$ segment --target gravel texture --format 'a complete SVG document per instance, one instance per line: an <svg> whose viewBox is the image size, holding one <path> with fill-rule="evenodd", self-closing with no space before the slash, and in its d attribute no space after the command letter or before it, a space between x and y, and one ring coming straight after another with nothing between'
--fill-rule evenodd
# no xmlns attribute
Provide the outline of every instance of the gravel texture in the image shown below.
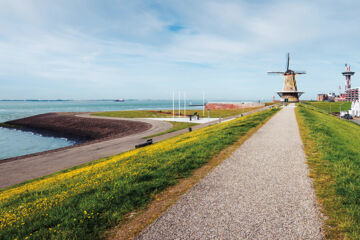
<svg viewBox="0 0 360 240"><path fill-rule="evenodd" d="M271 119L227 159L196 185L154 223L144 230L138 239L323 239L321 227L322 223L316 203L311 181L308 175L308 169L292 104L279 112Z"/></svg>

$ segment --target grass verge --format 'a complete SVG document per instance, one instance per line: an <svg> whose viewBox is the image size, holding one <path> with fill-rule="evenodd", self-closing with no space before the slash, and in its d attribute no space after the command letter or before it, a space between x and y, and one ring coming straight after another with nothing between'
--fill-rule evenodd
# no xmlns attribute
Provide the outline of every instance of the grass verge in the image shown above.
<svg viewBox="0 0 360 240"><path fill-rule="evenodd" d="M91 115L98 116L110 117L129 118L163 118L169 116L171 116L164 113L159 113L154 111L142 110L135 110L131 111L110 111L95 113Z"/></svg>
<svg viewBox="0 0 360 240"><path fill-rule="evenodd" d="M348 111L351 107L351 102L305 102L303 103L308 104L326 111L327 112L338 113L341 111Z"/></svg>
<svg viewBox="0 0 360 240"><path fill-rule="evenodd" d="M0 239L32 239L98 239L106 229L115 226L125 218L126 214L145 207L156 195L168 187L176 184L182 179L191 175L195 169L199 168L250 131L275 113L279 109L272 109L263 111L230 121L204 128L178 136L144 148L134 150L86 164L6 189L0 192Z"/></svg>
<svg viewBox="0 0 360 240"><path fill-rule="evenodd" d="M307 159L310 170L310 176L313 180L316 195L322 212L325 216L325 233L327 239L360 239L360 153L359 149L360 143L360 127L352 122L340 119L304 105L300 104L297 109L296 113Z"/></svg>
<svg viewBox="0 0 360 240"><path fill-rule="evenodd" d="M18 126L5 123L0 123L0 127L8 128L12 129L10 128L22 128Z"/></svg>
<svg viewBox="0 0 360 240"><path fill-rule="evenodd" d="M172 110L163 110L159 111L141 110L136 110L132 111L115 111L101 112L92 114L92 115L97 116L113 117L132 118L161 118L172 117ZM257 109L262 107L258 107L254 108L249 108L230 110L212 110L209 112L209 116L213 118L226 117L238 115L243 113ZM190 115L193 115L196 111L200 117L208 117L208 111L204 111L204 116L202 110L198 109L199 110L186 110L186 115L192 114ZM180 114L183 115L185 111L181 110L180 110ZM178 114L179 112L175 110L175 114Z"/></svg>
<svg viewBox="0 0 360 240"><path fill-rule="evenodd" d="M151 138L154 137L163 135L169 133L184 129L190 127L197 125L199 124L195 123L183 122L178 122L170 121L168 122L171 123L173 125L172 128L169 129L165 131L152 135L145 137L145 139Z"/></svg>

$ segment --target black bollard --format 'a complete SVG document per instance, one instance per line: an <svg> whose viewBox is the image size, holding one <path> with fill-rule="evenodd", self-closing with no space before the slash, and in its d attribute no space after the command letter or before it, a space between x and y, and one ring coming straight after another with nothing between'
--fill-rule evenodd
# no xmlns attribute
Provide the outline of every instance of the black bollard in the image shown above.
<svg viewBox="0 0 360 240"><path fill-rule="evenodd" d="M153 142L153 140L151 139L149 139L145 142L147 143L143 143L135 145L135 148L138 148L147 146L152 144Z"/></svg>

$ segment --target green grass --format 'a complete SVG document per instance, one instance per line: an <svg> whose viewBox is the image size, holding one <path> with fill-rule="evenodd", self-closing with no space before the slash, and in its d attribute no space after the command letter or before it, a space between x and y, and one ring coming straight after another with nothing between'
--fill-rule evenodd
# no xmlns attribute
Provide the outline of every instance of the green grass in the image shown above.
<svg viewBox="0 0 360 240"><path fill-rule="evenodd" d="M201 110L188 110L187 109L186 114L194 114L196 111L200 116L201 117L208 117L208 113L211 118L217 118L221 117L222 118L239 115L243 113L257 109L259 108L244 108L244 109L226 110L210 110L209 112L205 110L203 116L203 111ZM181 114L185 113L182 110L181 109ZM176 110L175 113L177 113ZM170 112L172 112L171 110Z"/></svg>
<svg viewBox="0 0 360 240"><path fill-rule="evenodd" d="M305 104L309 104L315 107L319 108L328 112L338 113L341 111L346 111L350 109L351 107L351 102L304 102Z"/></svg>
<svg viewBox="0 0 360 240"><path fill-rule="evenodd" d="M165 131L152 135L145 137L145 139L151 138L154 137L163 135L169 133L184 129L190 127L197 125L199 124L195 123L183 122L178 122L170 121L168 122L171 123L173 125L172 128L169 129Z"/></svg>
<svg viewBox="0 0 360 240"><path fill-rule="evenodd" d="M101 112L92 114L92 115L97 116L113 117L126 118L159 118L170 117L170 115L160 113L144 110L135 110L133 111L113 111Z"/></svg>
<svg viewBox="0 0 360 240"><path fill-rule="evenodd" d="M190 176L194 170L200 167L254 128L276 113L279 109L271 109L233 120L204 128L178 136L144 148L134 150L115 156L103 159L51 175L0 191L0 239L24 239L28 237L34 239L98 239L105 230L117 225L124 219L125 214L146 206L152 199L155 194L177 183L179 179Z"/></svg>
<svg viewBox="0 0 360 240"><path fill-rule="evenodd" d="M112 111L95 113L92 115L99 116L111 117L134 118L161 118L172 117L172 110L160 110L163 112L161 113L155 111L145 110L135 110L133 111ZM245 109L227 110L210 110L209 114L211 118L216 118L223 117L221 118L238 115L242 113L256 109L258 108L243 108ZM208 117L208 111L204 111L204 116L203 114L203 110L186 110L186 115L192 114L193 115L196 111L200 117ZM184 114L184 110L180 110L180 115L181 114ZM175 115L179 113L178 111L175 111Z"/></svg>
<svg viewBox="0 0 360 240"><path fill-rule="evenodd" d="M278 103L270 102L265 102L265 104L264 102L265 106L276 105Z"/></svg>
<svg viewBox="0 0 360 240"><path fill-rule="evenodd" d="M310 169L311 176L314 182L315 191L322 210L326 217L326 237L329 239L360 239L360 126L352 122L340 119L305 105L300 104L297 109L297 113L299 124Z"/></svg>
<svg viewBox="0 0 360 240"><path fill-rule="evenodd" d="M18 126L5 123L0 123L0 127L9 128L22 128Z"/></svg>

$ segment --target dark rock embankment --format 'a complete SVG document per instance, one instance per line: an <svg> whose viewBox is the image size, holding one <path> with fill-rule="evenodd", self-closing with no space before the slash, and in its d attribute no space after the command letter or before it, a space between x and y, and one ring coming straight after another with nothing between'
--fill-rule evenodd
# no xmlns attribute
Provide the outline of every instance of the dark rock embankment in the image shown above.
<svg viewBox="0 0 360 240"><path fill-rule="evenodd" d="M151 124L138 121L116 120L85 118L76 116L77 113L47 113L6 122L5 125L22 130L35 132L46 136L63 137L75 141L79 143L97 140L102 140L130 135L136 133L145 131L151 128Z"/></svg>

